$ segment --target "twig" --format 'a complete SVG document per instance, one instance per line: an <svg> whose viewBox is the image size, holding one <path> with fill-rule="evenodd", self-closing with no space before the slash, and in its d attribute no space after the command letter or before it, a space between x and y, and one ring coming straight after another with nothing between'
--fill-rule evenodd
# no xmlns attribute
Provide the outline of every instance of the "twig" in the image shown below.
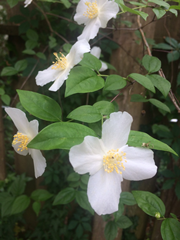
<svg viewBox="0 0 180 240"><path fill-rule="evenodd" d="M144 43L147 48L148 55L151 56L152 56L150 48L148 43L147 42L145 35L141 27L140 18L140 16L137 17L137 21L139 28L139 30L140 32ZM171 89L170 90L168 94L171 100L176 108L177 110L179 114L180 112L180 107L177 102ZM158 72L160 76L166 79L163 71L162 70L161 68Z"/></svg>
<svg viewBox="0 0 180 240"><path fill-rule="evenodd" d="M61 38L64 42L69 43L64 37L52 29L52 27L48 19L46 13L38 6L39 5L35 3L37 2L33 1L33 3L39 10L40 11L41 11L46 21L51 32L52 33L56 34L57 36Z"/></svg>

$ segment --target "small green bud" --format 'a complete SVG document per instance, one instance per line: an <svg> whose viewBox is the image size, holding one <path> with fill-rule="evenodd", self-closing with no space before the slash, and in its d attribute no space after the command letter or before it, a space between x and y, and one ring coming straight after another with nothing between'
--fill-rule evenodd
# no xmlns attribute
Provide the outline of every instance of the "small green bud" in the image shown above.
<svg viewBox="0 0 180 240"><path fill-rule="evenodd" d="M158 211L155 215L155 216L158 220L161 216L159 212Z"/></svg>

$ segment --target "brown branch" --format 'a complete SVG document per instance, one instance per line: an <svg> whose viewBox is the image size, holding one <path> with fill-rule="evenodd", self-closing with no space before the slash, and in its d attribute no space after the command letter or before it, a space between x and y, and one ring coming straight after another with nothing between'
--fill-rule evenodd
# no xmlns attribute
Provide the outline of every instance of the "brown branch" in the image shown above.
<svg viewBox="0 0 180 240"><path fill-rule="evenodd" d="M144 33L141 26L140 20L140 16L137 17L137 21L139 28L139 30L140 32L144 43L147 48L148 55L151 56L152 56L151 50L147 41ZM180 107L177 102L171 89L170 90L168 94L171 100L176 108L179 114L180 112ZM163 71L162 70L161 68L158 72L160 76L166 79L166 78Z"/></svg>
<svg viewBox="0 0 180 240"><path fill-rule="evenodd" d="M66 39L61 35L52 29L52 27L48 19L46 13L38 6L39 5L35 3L37 2L33 1L33 3L39 10L40 11L41 11L46 21L50 31L52 31L50 32L55 34L65 42L68 43L70 43L66 40L68 39Z"/></svg>

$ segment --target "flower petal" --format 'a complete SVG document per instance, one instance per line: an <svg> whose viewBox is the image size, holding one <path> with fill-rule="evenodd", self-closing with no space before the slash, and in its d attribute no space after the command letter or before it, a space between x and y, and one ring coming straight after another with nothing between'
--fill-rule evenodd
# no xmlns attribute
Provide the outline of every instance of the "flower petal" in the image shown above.
<svg viewBox="0 0 180 240"><path fill-rule="evenodd" d="M112 1L108 1L107 3L102 6L99 12L99 15L98 16L101 22L101 27L104 28L107 26L107 22L112 18L115 18L117 14L119 11L119 9L118 4Z"/></svg>
<svg viewBox="0 0 180 240"><path fill-rule="evenodd" d="M20 142L16 144L12 144L12 146L17 153L21 155L25 156L29 153L29 149L21 151L20 149L18 152L19 146L21 143L22 142Z"/></svg>
<svg viewBox="0 0 180 240"><path fill-rule="evenodd" d="M46 166L46 161L45 159L40 151L40 150L33 149L29 149L29 152L33 159L34 167L35 177L37 178L43 174L45 170Z"/></svg>
<svg viewBox="0 0 180 240"><path fill-rule="evenodd" d="M100 58L101 50L99 47L95 46L91 49L90 53L99 59Z"/></svg>
<svg viewBox="0 0 180 240"><path fill-rule="evenodd" d="M90 136L86 136L81 144L74 146L70 149L69 156L70 161L74 169L77 173L82 174L89 172L90 174L94 174L95 173L101 169L103 165L103 156L106 152L103 145L102 140L95 137Z"/></svg>
<svg viewBox="0 0 180 240"><path fill-rule="evenodd" d="M30 132L30 127L29 122L27 118L25 113L19 109L16 108L6 107L5 108L6 113L10 116L10 117L18 130L18 132L22 133L27 134Z"/></svg>
<svg viewBox="0 0 180 240"><path fill-rule="evenodd" d="M120 198L121 188L122 175L115 172L109 173L105 172L103 168L95 174L91 176L88 183L88 187L87 192L89 201L92 207L98 215L105 214L110 214L118 210L119 198Z"/></svg>
<svg viewBox="0 0 180 240"><path fill-rule="evenodd" d="M88 21L89 23L89 18L84 15L84 13L85 13L87 9L87 5L84 3L88 0L83 0L79 1L79 2L76 8L76 13L74 17L74 19L79 25L81 24L85 24L85 26Z"/></svg>
<svg viewBox="0 0 180 240"><path fill-rule="evenodd" d="M101 61L102 66L101 67L99 70L99 72L101 72L107 70L108 68L107 64Z"/></svg>
<svg viewBox="0 0 180 240"><path fill-rule="evenodd" d="M126 146L119 150L121 150L126 153L126 158L127 162L124 162L125 169L122 173L123 178L129 180L142 180L151 178L155 175L157 171L157 166L155 165L154 158L153 160L154 155L153 151L149 149L134 147L130 147Z"/></svg>
<svg viewBox="0 0 180 240"><path fill-rule="evenodd" d="M108 150L121 148L123 146L127 143L128 138L132 121L133 121L132 116L126 112L115 112L111 114L110 113L110 118L106 120L103 124L102 129L102 140L104 144Z"/></svg>
<svg viewBox="0 0 180 240"><path fill-rule="evenodd" d="M57 91L63 84L66 79L67 79L70 72L71 68L69 65L68 67L59 73L59 75L55 81L54 82L49 89L51 91Z"/></svg>
<svg viewBox="0 0 180 240"><path fill-rule="evenodd" d="M43 86L50 82L54 81L58 78L62 71L61 69L52 69L52 65L53 66L52 64L50 67L42 71L39 71L38 74L35 79L36 79L36 84L40 86Z"/></svg>
<svg viewBox="0 0 180 240"><path fill-rule="evenodd" d="M75 65L79 63L82 59L83 58L83 54L90 51L90 46L86 39L82 39L82 40L77 41L72 47L69 53L66 57L68 64L71 68Z"/></svg>
<svg viewBox="0 0 180 240"><path fill-rule="evenodd" d="M97 36L100 26L101 28L101 23L98 17L92 19L90 19L92 20L88 22L83 30L82 34L78 37L78 40L86 39L88 41L91 39L95 38Z"/></svg>
<svg viewBox="0 0 180 240"><path fill-rule="evenodd" d="M23 7L26 7L33 1L31 0L25 0L24 4L26 5Z"/></svg>
<svg viewBox="0 0 180 240"><path fill-rule="evenodd" d="M38 131L39 123L36 119L29 122L29 123L31 130L32 134L32 138L34 138L38 133Z"/></svg>

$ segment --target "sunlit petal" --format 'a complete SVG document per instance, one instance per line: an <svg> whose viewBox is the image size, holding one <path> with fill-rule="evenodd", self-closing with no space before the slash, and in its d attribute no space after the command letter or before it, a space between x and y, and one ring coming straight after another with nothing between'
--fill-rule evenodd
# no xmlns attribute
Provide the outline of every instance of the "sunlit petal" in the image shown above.
<svg viewBox="0 0 180 240"><path fill-rule="evenodd" d="M42 154L39 150L31 149L29 149L29 152L33 159L34 167L35 177L37 178L43 174L45 170L46 166L46 161Z"/></svg>

